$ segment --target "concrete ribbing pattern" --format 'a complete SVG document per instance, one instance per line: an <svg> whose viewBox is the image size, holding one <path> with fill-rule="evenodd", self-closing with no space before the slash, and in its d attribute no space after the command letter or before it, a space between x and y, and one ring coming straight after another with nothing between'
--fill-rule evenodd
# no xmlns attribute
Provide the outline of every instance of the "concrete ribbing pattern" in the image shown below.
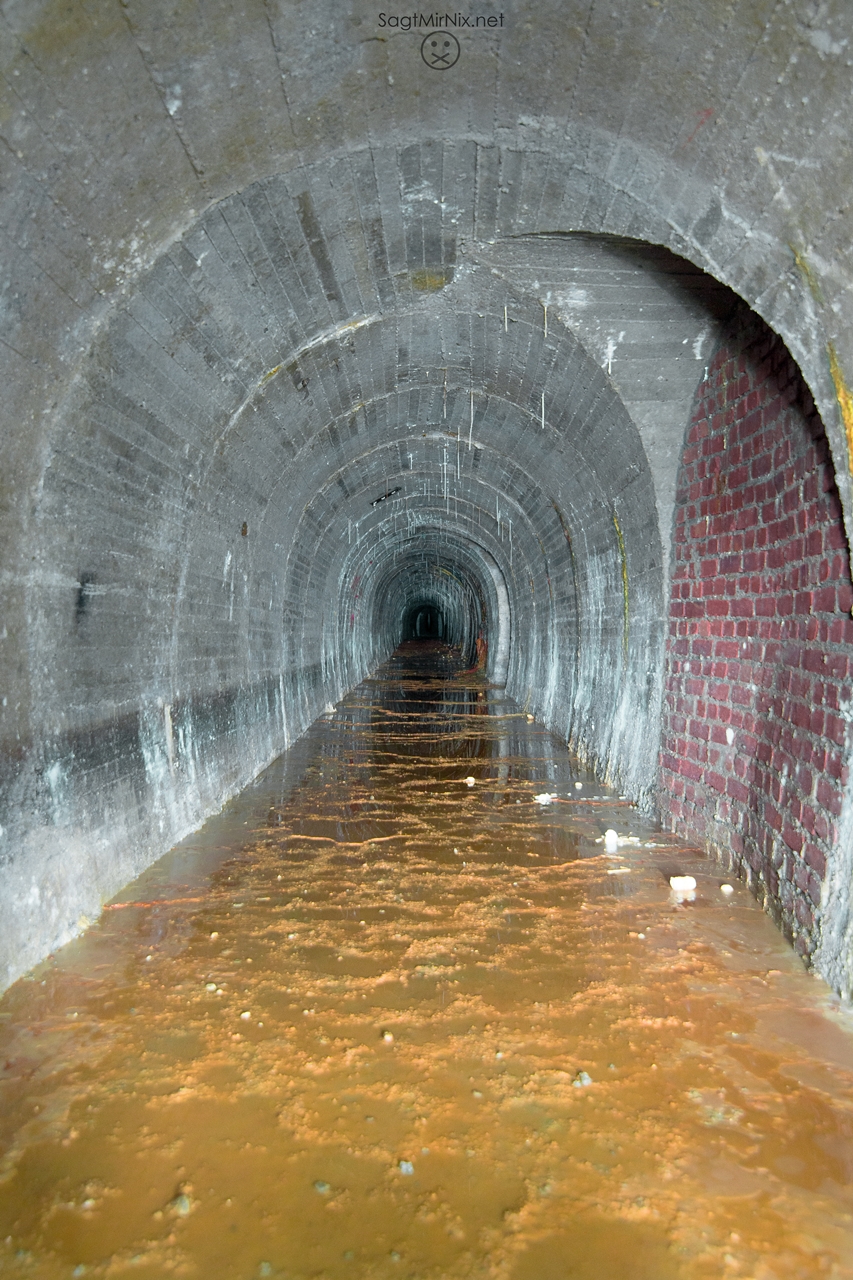
<svg viewBox="0 0 853 1280"><path fill-rule="evenodd" d="M596 235L647 241L681 254L747 299L787 341L824 417L845 510L852 496L840 405L853 372L849 215L834 193L850 188L845 101L849 76L844 5L651 8L635 0L613 13L578 3L507 7L501 31L464 35L460 74L436 75L419 60L419 34L379 29L368 6L211 3L192 13L153 3L94 7L29 0L2 11L7 180L2 191L5 421L0 517L4 548L2 837L8 979L76 930L114 890L240 786L394 645L414 596L442 601L466 647L485 612L493 676L638 799L654 788L669 527L678 445L706 350L685 361L678 335L710 341L731 300L688 268L674 288L672 259Z"/></svg>

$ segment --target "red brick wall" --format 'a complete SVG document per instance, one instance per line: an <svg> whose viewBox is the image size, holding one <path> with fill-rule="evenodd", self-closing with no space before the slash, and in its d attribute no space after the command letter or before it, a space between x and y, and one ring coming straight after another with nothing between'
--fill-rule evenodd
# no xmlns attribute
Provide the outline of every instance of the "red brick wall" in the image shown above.
<svg viewBox="0 0 853 1280"><path fill-rule="evenodd" d="M796 367L780 340L753 317L740 320L720 347L699 389L680 467L673 538L673 566L661 757L661 806L666 825L714 849L743 874L805 957L815 944L814 918L826 865L836 840L845 773L846 712L853 674L853 587L833 468L823 427Z"/></svg>

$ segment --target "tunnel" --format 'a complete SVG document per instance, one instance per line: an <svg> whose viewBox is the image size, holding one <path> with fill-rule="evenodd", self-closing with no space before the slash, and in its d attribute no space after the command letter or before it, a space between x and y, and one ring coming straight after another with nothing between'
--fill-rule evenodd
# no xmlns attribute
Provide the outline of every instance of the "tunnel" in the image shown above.
<svg viewBox="0 0 853 1280"><path fill-rule="evenodd" d="M841 93L849 57L842 4L742 5L708 26L703 6L536 7L487 8L461 37L459 62L433 67L415 20L320 4L313 24L292 4L207 5L204 23L160 5L85 6L28 0L6 14L5 360L2 861L5 983L86 927L113 893L222 805L407 639L443 639L643 810L685 833L745 878L804 958L840 990L850 990L849 753L851 330L846 190L849 156Z"/></svg>
<svg viewBox="0 0 853 1280"><path fill-rule="evenodd" d="M484 0L469 12L393 12L337 0L10 0L2 8L3 156L0 712L0 987L32 1033L6 1062L26 1101L38 1049L85 1022L77 958L109 952L112 922L140 910L128 985L100 998L96 965L87 973L100 1026L162 978L164 1030L126 1050L157 1098L198 1102L232 1066L176 1086L156 1055L190 1056L195 1031L166 1021L186 982L234 1016L227 1043L237 1055L291 1017L276 1051L310 1092L332 1067L404 1052L391 994L425 992L424 1028L458 1015L456 1065L429 1058L461 1126L525 1053L525 1076L469 1149L451 1134L384 1151L375 1187L415 1186L422 1160L457 1157L488 1203L476 1246L530 1231L529 1252L492 1256L494 1276L563 1280L566 1251L586 1259L577 1276L819 1275L801 1208L817 1189L850 1185L849 1122L825 1119L841 1095L832 1070L852 1070L845 1019L853 987L853 580L853 320L849 6L842 0L624 0L612 7L584 0ZM747 1249L740 1218L696 1241L668 1187L692 1176L710 1133L706 1183L762 1205L765 1238L780 1240L773 1268ZM318 1151L352 1102L345 1074L311 1115L286 1097L273 1113L259 1099L280 1067L273 1057L228 1114L252 1110L258 1149L281 1128ZM204 949L261 902L251 946L267 931L282 944L268 1013L227 1001L261 945L221 973ZM725 902L761 921L714 953L740 984L721 1022L705 999L720 977L687 909L716 922ZM198 1229L204 1193L174 1158L139 1231ZM34 1158L34 1186L59 1186L44 1221L89 1223L115 1195L106 1172L74 1191ZM560 1181L547 1165L562 1124L581 1136L571 1195L581 1227L543 1226ZM662 1181L653 1199L632 1173L595 1198L639 1112ZM434 1229L461 1277L475 1236L424 1186L413 1217ZM357 1025L370 974L370 1044L336 1034L317 992L344 973ZM322 1166L304 1166L314 1241L354 1210ZM71 1274L196 1274L165 1243ZM552 1036L539 1059L508 1026L500 954L536 935L514 975L530 1039ZM430 906L405 935L405 911L442 874L462 886L429 950ZM429 1072L413 1043L399 1110L412 1134L445 1104L417 1093ZM643 992L615 1013L612 1061L579 1054L627 973ZM803 1103L784 1139L762 1112L754 1079L779 1050L771 1088ZM344 1275L357 1249L278 1271L261 1253L222 1276ZM390 956L410 946L410 968L384 977L352 939L382 927ZM578 1120L637 1060L645 1082L595 1125ZM312 897L341 927L311 942L301 903ZM535 966L574 956L576 938L587 948L558 990ZM95 1080L83 1051L51 1066L57 1080ZM649 1031L684 1036L676 1065L655 1059ZM656 1127L671 1099L688 1133L667 1147ZM187 922L202 880L226 914ZM382 1277L410 1264L382 1225ZM20 1002L44 988L58 1003L40 1023ZM824 1275L850 1217L826 1227ZM56 1138L56 1170L80 1129L70 1122ZM766 1039L753 1054L743 1020L752 1009ZM302 1147L264 1176L285 1185ZM238 1136L211 1126L238 1168ZM248 828L262 875L237 848ZM429 798L432 825L413 816L414 797ZM498 993L488 1021L477 982ZM404 829L412 862L391 861ZM514 1132L511 1157L487 1146ZM633 856L647 878L632 899ZM534 1150L538 1163L498 1176ZM41 1265L21 1246L13 1266ZM797 1058L818 1043L827 1061Z"/></svg>

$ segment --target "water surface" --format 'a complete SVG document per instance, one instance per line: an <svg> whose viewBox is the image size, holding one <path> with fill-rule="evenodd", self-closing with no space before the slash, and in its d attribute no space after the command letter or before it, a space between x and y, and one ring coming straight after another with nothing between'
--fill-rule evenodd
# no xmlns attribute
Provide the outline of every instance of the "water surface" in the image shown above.
<svg viewBox="0 0 853 1280"><path fill-rule="evenodd" d="M461 672L441 646L407 647L350 695L224 811L125 890L90 931L14 986L0 1003L0 1273L37 1278L190 1276L209 1280L481 1277L490 1280L783 1280L853 1277L853 1039L849 1014L800 963L743 888L725 897L721 869L656 828L575 762L562 744L479 676ZM672 874L695 876L694 898L672 894ZM621 837L618 853L605 853L602 833L612 826Z"/></svg>

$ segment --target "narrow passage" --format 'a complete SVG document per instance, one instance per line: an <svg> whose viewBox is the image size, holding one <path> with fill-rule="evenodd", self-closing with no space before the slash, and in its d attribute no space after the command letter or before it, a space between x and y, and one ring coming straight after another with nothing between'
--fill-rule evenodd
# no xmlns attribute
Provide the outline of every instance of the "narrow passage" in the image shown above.
<svg viewBox="0 0 853 1280"><path fill-rule="evenodd" d="M741 885L726 895L722 870L649 823L578 765L561 743L478 675L464 672L442 643L410 643L321 720L238 799L123 892L88 933L15 985L0 1003L0 1273L31 1278L188 1276L212 1280L386 1278L516 1280L796 1280L853 1277L853 1036L850 1015L802 966ZM675 893L671 876L694 876L696 892ZM620 835L618 851L604 851L608 827Z"/></svg>

